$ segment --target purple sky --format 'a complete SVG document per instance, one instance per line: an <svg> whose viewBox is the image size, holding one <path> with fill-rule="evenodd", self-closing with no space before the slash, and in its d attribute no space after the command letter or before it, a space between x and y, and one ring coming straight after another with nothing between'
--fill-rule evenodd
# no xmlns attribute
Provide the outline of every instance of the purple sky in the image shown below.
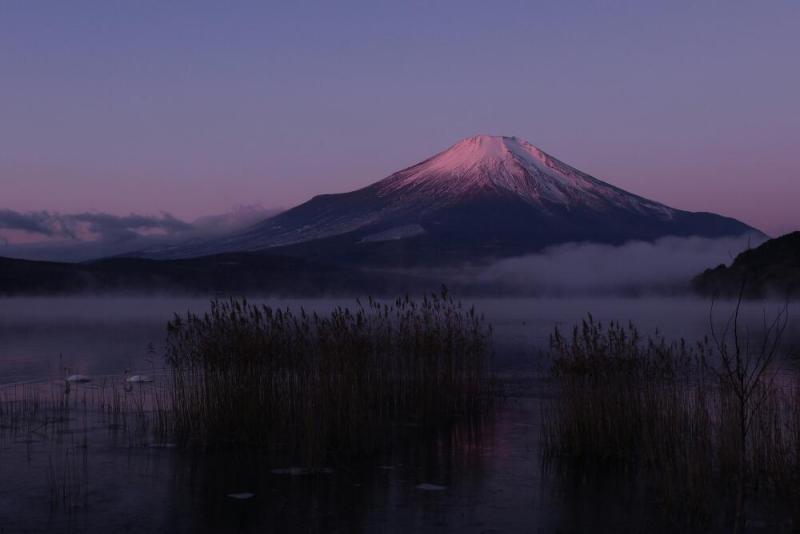
<svg viewBox="0 0 800 534"><path fill-rule="evenodd" d="M6 0L0 3L0 209L155 213L164 210L186 219L244 204L289 207L321 192L340 192L363 186L440 151L461 138L479 133L520 136L576 167L623 188L679 208L714 211L739 218L772 234L800 228L800 103L800 67L800 3L795 1L615 2L466 2L214 2Z"/></svg>

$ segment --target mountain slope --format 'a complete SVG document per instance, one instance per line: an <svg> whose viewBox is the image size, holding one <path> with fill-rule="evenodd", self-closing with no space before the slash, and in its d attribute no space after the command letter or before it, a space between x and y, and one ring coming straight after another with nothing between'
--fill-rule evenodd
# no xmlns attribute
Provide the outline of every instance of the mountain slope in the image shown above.
<svg viewBox="0 0 800 534"><path fill-rule="evenodd" d="M779 296L796 295L800 292L800 232L793 232L766 242L754 249L748 250L738 255L730 266L721 265L712 269L708 269L693 280L693 286L696 291L708 295L736 296L744 284L744 294L749 297L762 297L771 293Z"/></svg>
<svg viewBox="0 0 800 534"><path fill-rule="evenodd" d="M741 234L755 230L735 220L707 213L692 213L674 209L624 191L570 167L527 142L511 137L478 136L465 139L435 156L362 189L348 193L318 196L303 204L227 238L150 252L155 258L187 257L221 252L279 250L283 253L348 261L395 265L436 264L498 256L502 257L532 252L553 244L574 241L619 243L634 239L650 240L667 235L716 237Z"/></svg>

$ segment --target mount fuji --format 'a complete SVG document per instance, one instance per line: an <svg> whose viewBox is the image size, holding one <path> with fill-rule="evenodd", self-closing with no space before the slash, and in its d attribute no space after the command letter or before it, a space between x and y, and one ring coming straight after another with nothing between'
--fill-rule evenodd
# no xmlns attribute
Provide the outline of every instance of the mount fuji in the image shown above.
<svg viewBox="0 0 800 534"><path fill-rule="evenodd" d="M526 141L513 137L479 135L460 141L443 152L359 190L346 193L321 195L238 233L223 238L144 252L143 256L160 259L184 258L232 252L272 252L321 260L370 265L397 266L432 265L512 256L535 252L551 245L574 241L616 244L632 240L652 240L669 235L718 237L760 232L734 219L710 213L682 211L627 192L569 166Z"/></svg>

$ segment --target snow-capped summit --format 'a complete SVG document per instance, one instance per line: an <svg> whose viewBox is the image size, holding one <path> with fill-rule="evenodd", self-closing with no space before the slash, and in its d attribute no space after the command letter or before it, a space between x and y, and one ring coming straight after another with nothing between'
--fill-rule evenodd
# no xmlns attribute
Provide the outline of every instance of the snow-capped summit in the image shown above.
<svg viewBox="0 0 800 534"><path fill-rule="evenodd" d="M672 215L672 210L660 204L632 195L570 167L528 142L514 137L480 135L464 139L446 150L419 164L395 174L377 184L382 195L404 192L416 192L421 196L456 197L494 190L514 194L527 202L541 206L548 202L569 208L573 206L601 207L604 203L640 211L651 211L667 218Z"/></svg>
<svg viewBox="0 0 800 534"><path fill-rule="evenodd" d="M650 240L669 235L714 237L757 232L739 221L708 213L693 213L675 209L625 191L571 167L528 142L514 137L479 135L461 140L446 150L357 191L315 197L305 203L226 238L159 251L153 257L187 257L218 253L267 250L292 255L347 262L401 265L450 262L529 253L554 244L572 241L619 243L630 240Z"/></svg>
<svg viewBox="0 0 800 534"><path fill-rule="evenodd" d="M414 167L415 169L439 172L466 173L482 168L512 163L516 157L530 165L540 165L544 164L545 157L543 152L526 141L521 141L514 137L510 137L486 135L477 135L462 140L440 153Z"/></svg>

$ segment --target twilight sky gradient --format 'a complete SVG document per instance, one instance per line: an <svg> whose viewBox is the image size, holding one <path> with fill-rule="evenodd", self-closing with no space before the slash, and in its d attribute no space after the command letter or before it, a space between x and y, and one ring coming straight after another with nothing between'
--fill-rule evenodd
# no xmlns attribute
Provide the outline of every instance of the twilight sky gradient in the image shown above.
<svg viewBox="0 0 800 534"><path fill-rule="evenodd" d="M0 209L156 213L163 210L186 219L244 204L289 207L321 192L340 192L360 187L436 153L464 137L482 133L520 136L572 165L623 188L679 208L714 211L739 218L774 235L800 227L800 67L800 3L793 0L756 2L530 1L277 2L1 0L0 5Z"/></svg>

